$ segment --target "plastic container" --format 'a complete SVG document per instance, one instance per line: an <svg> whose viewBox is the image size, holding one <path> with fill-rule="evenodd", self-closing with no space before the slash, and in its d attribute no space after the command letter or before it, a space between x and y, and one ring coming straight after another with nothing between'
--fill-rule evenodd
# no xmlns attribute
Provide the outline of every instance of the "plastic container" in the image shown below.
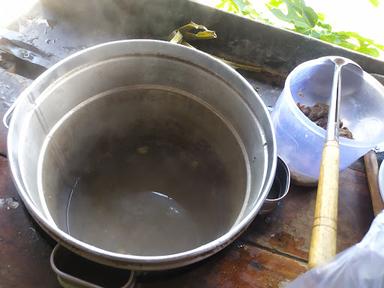
<svg viewBox="0 0 384 288"><path fill-rule="evenodd" d="M296 183L303 185L313 185L317 183L323 146L325 139L325 130L318 126L305 116L297 106L297 102L309 106L319 103L328 103L330 98L334 66L328 56L303 63L294 69L287 78L284 89L275 106L272 113L272 120L276 132L278 151L278 155L286 162L290 169L292 180ZM340 170L345 169L356 160L378 144L384 141L384 87L369 74L352 66L345 66L342 71L342 85L340 119L353 133L354 140L340 137Z"/></svg>

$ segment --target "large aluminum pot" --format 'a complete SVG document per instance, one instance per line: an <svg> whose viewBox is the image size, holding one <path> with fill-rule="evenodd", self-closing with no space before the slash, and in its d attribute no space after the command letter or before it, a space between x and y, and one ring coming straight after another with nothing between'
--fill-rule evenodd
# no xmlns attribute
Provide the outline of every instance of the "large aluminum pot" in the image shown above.
<svg viewBox="0 0 384 288"><path fill-rule="evenodd" d="M260 97L242 76L225 64L202 52L166 42L151 40L130 40L102 44L77 53L55 65L43 74L20 96L10 123L8 138L9 157L13 177L22 199L31 214L46 232L67 248L88 259L110 266L138 270L158 270L179 267L201 260L222 249L244 231L258 212L266 197L273 181L276 163L276 145L269 114Z"/></svg>

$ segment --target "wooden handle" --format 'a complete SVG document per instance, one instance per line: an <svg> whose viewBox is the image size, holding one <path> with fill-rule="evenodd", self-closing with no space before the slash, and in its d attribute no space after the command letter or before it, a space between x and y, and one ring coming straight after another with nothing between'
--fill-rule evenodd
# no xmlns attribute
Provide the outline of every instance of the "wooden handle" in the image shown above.
<svg viewBox="0 0 384 288"><path fill-rule="evenodd" d="M384 208L383 200L382 199L379 191L378 182L378 166L377 157L375 152L371 150L366 155L365 153L364 159L365 167L368 183L373 209L374 214L375 216L381 212Z"/></svg>
<svg viewBox="0 0 384 288"><path fill-rule="evenodd" d="M337 221L338 193L339 175L339 146L337 141L327 141L323 149L317 193L314 220L311 239L308 264L310 268L317 266L324 263L333 258L336 253Z"/></svg>

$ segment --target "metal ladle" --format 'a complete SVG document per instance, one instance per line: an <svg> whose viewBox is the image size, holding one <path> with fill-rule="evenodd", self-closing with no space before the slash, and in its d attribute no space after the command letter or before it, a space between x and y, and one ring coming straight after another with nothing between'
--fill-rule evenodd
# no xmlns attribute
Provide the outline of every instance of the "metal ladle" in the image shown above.
<svg viewBox="0 0 384 288"><path fill-rule="evenodd" d="M330 60L335 64L330 105L328 117L326 140L323 148L318 185L316 201L314 220L312 231L309 255L309 267L311 268L324 263L333 258L336 253L337 221L337 217L339 174L339 120L341 96L341 72L343 67L350 64L362 70L360 66L349 59L338 57L331 57Z"/></svg>

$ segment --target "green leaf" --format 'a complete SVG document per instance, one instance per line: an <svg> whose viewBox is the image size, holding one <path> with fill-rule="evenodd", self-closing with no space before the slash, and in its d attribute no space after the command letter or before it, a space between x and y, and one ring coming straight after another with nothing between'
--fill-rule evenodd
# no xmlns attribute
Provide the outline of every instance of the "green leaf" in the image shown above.
<svg viewBox="0 0 384 288"><path fill-rule="evenodd" d="M294 25L296 30L305 31L312 29L316 24L318 20L318 17L315 11L311 8L305 5L304 1L300 0L285 0L278 2L271 0L267 6L270 11L279 19L286 22L290 23ZM288 13L284 13L281 7L282 4L285 4L287 12Z"/></svg>
<svg viewBox="0 0 384 288"><path fill-rule="evenodd" d="M227 1L225 0L221 0L221 2L220 3L216 5L216 8L220 9L224 9L226 5Z"/></svg>
<svg viewBox="0 0 384 288"><path fill-rule="evenodd" d="M318 19L320 21L324 21L325 19L325 15L322 13L317 13Z"/></svg>
<svg viewBox="0 0 384 288"><path fill-rule="evenodd" d="M291 18L284 14L280 9L273 8L269 10L279 19L283 21L291 23Z"/></svg>
<svg viewBox="0 0 384 288"><path fill-rule="evenodd" d="M268 6L277 8L278 7L282 4L283 4L283 1L281 0L270 0L267 4Z"/></svg>
<svg viewBox="0 0 384 288"><path fill-rule="evenodd" d="M300 11L301 9L304 5L304 4L303 0L283 0L286 5L287 5L288 9L292 9L295 10Z"/></svg>
<svg viewBox="0 0 384 288"><path fill-rule="evenodd" d="M325 22L325 17L322 13L317 13L314 9L306 5L305 0L270 0L265 4L267 8L273 15L268 18L254 8L252 4L251 0L221 0L216 7L240 15L269 24L274 24L274 19L278 19L286 23L285 28L293 30L299 33L303 34L356 51L376 57L382 53L384 54L384 45L375 42L374 40L364 37L358 33L347 31L340 31L336 32L332 30L332 26ZM376 7L380 4L380 0L368 0Z"/></svg>
<svg viewBox="0 0 384 288"><path fill-rule="evenodd" d="M306 20L309 25L309 26L313 27L317 24L318 20L318 16L314 10L310 7L306 6L302 8L303 10L303 16L304 16Z"/></svg>
<svg viewBox="0 0 384 288"><path fill-rule="evenodd" d="M380 5L380 1L378 0L369 0L369 1L374 7L378 7Z"/></svg>
<svg viewBox="0 0 384 288"><path fill-rule="evenodd" d="M247 5L251 4L246 0L230 0L238 7L239 11L241 11L246 10L244 9L248 6Z"/></svg>
<svg viewBox="0 0 384 288"><path fill-rule="evenodd" d="M356 51L366 54L370 55L374 57L378 57L380 55L380 51L379 53L378 49L371 47L360 47L360 48L356 50Z"/></svg>
<svg viewBox="0 0 384 288"><path fill-rule="evenodd" d="M333 31L332 30L332 26L328 24L321 22L323 21L319 21L316 23L317 25L318 26L329 32Z"/></svg>

